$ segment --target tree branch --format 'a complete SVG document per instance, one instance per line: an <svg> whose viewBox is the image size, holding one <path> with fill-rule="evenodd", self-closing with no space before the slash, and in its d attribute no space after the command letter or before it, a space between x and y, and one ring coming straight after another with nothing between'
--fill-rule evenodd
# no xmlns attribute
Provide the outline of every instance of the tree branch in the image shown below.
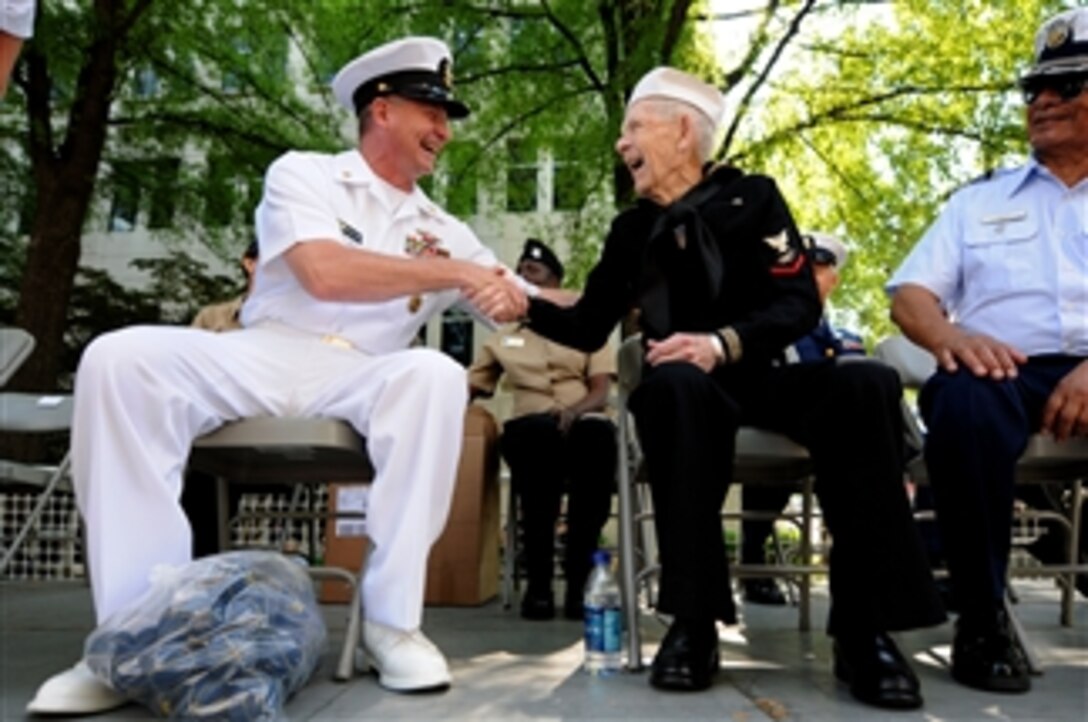
<svg viewBox="0 0 1088 722"><path fill-rule="evenodd" d="M803 5L794 16L786 32L778 42L770 58L756 79L747 90L738 107L737 111L733 117L721 147L721 152L727 151L731 144L739 126L740 121L750 105L753 97L762 87L788 45L800 30L801 22L811 11L817 0L805 0Z"/></svg>

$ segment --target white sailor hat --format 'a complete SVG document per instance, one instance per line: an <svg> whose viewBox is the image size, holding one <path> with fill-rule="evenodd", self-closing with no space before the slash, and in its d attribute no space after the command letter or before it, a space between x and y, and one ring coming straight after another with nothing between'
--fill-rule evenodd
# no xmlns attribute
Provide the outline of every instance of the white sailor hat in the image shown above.
<svg viewBox="0 0 1088 722"><path fill-rule="evenodd" d="M812 232L804 235L804 240L809 248L813 263L825 265L830 265L840 268L845 264L848 256L848 250L844 242L838 237L831 234L819 232Z"/></svg>
<svg viewBox="0 0 1088 722"><path fill-rule="evenodd" d="M444 107L451 118L463 118L469 114L469 108L452 96L452 57L447 44L435 38L413 36L394 41L375 48L349 62L333 78L331 86L335 96L342 105L357 114L375 98L388 95L397 95L425 103Z"/></svg>
<svg viewBox="0 0 1088 722"><path fill-rule="evenodd" d="M1034 65L1022 80L1040 76L1067 74L1078 74L1088 72L1088 8L1083 7L1065 11L1046 20L1036 34L1034 49Z"/></svg>
<svg viewBox="0 0 1088 722"><path fill-rule="evenodd" d="M640 100L647 98L662 98L684 102L700 111L709 118L716 130L722 121L725 108L724 98L717 88L685 72L670 67L662 66L654 69L645 74L636 85L628 102L628 108Z"/></svg>

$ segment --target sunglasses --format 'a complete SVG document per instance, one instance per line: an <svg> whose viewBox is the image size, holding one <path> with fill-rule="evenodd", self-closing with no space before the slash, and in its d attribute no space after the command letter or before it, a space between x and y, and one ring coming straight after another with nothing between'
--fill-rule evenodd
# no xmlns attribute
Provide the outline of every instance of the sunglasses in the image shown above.
<svg viewBox="0 0 1088 722"><path fill-rule="evenodd" d="M811 259L814 264L834 266L837 265L837 258L833 252L824 248L817 247L812 250Z"/></svg>
<svg viewBox="0 0 1088 722"><path fill-rule="evenodd" d="M1030 105L1047 89L1054 91L1064 102L1071 101L1083 92L1088 86L1088 74L1068 74L1070 75L1036 76L1019 81L1025 105Z"/></svg>

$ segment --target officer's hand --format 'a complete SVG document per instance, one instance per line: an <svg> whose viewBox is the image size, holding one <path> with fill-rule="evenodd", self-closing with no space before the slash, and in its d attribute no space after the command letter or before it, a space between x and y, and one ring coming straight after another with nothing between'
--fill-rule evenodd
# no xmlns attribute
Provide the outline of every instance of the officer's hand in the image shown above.
<svg viewBox="0 0 1088 722"><path fill-rule="evenodd" d="M940 365L949 372L956 372L959 363L963 363L971 372L980 377L989 377L995 380L1011 379L1017 377L1019 365L1027 361L1027 356L1014 347L982 334L972 334L956 329L948 337L940 342L933 351Z"/></svg>
<svg viewBox="0 0 1088 722"><path fill-rule="evenodd" d="M704 371L709 372L718 364L718 357L708 334L692 333L676 333L661 341L649 340L646 362L653 366L668 362L686 362L694 364Z"/></svg>
<svg viewBox="0 0 1088 722"><path fill-rule="evenodd" d="M573 424L579 417L579 413L573 409L568 407L557 409L553 412L556 416L558 428L561 434L567 434Z"/></svg>
<svg viewBox="0 0 1088 722"><path fill-rule="evenodd" d="M501 267L489 268L467 263L470 268L466 269L465 278L462 284L462 291L468 300L482 313L499 322L509 322L524 316L528 308L527 298L523 290L510 279L506 277Z"/></svg>
<svg viewBox="0 0 1088 722"><path fill-rule="evenodd" d="M1043 431L1049 432L1059 441L1075 435L1088 435L1088 361L1083 361L1059 382L1050 396L1043 410L1042 427Z"/></svg>

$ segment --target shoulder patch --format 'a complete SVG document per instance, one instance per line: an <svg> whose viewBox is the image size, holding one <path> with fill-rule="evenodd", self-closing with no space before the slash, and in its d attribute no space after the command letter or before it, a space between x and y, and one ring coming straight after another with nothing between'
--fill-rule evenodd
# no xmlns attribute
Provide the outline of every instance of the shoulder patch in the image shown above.
<svg viewBox="0 0 1088 722"><path fill-rule="evenodd" d="M784 229L775 235L764 237L763 241L772 251L776 255L771 270L772 276L795 275L800 269L804 260L804 255L797 250L790 242L786 229Z"/></svg>

